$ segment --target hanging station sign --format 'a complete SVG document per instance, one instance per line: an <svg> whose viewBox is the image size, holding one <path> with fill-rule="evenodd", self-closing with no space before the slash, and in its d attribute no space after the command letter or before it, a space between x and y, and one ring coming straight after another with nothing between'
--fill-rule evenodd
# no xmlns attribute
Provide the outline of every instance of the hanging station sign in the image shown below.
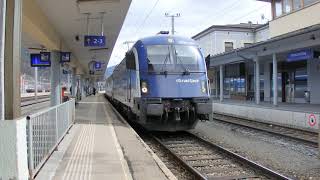
<svg viewBox="0 0 320 180"><path fill-rule="evenodd" d="M106 40L105 36L91 35L87 35L85 36L84 37L84 46L87 47L105 47L106 45Z"/></svg>
<svg viewBox="0 0 320 180"><path fill-rule="evenodd" d="M46 61L43 61L42 58L41 54L30 54L30 57L31 67L49 67L51 66L51 62L50 60Z"/></svg>
<svg viewBox="0 0 320 180"><path fill-rule="evenodd" d="M309 49L305 49L303 50L297 51L289 53L287 56L287 62L292 62L311 59L314 57L313 52L313 50Z"/></svg>
<svg viewBox="0 0 320 180"><path fill-rule="evenodd" d="M95 70L99 70L103 67L102 66L101 62L95 62L95 67L94 65Z"/></svg>
<svg viewBox="0 0 320 180"><path fill-rule="evenodd" d="M61 63L70 62L71 60L71 52L60 52L60 61Z"/></svg>

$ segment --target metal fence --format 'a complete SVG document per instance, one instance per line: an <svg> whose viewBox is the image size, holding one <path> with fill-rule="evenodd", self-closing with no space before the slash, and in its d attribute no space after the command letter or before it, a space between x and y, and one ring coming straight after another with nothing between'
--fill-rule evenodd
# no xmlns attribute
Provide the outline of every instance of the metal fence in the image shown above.
<svg viewBox="0 0 320 180"><path fill-rule="evenodd" d="M73 98L72 100L56 106L50 108L43 111L38 112L27 117L27 132L28 154L28 160L30 175L31 179L35 176L46 161L56 148L64 136L68 131L74 122L75 116L75 101Z"/></svg>

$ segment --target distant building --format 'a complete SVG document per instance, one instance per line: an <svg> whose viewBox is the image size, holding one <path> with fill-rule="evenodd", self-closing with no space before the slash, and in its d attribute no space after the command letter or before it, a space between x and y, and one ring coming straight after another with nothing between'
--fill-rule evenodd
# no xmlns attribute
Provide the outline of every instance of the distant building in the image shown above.
<svg viewBox="0 0 320 180"><path fill-rule="evenodd" d="M208 65L208 72L211 83L212 96L218 98L222 101L225 99L235 99L245 101L254 101L258 104L263 101L272 103L277 106L278 102L291 103L303 103L320 104L320 41L320 0L259 0L271 3L272 19L268 24L264 25L246 24L219 26L213 26L201 32L193 37L200 45L205 56L211 55Z"/></svg>
<svg viewBox="0 0 320 180"><path fill-rule="evenodd" d="M268 24L263 25L259 24L252 24L251 22L245 23L229 25L214 25L208 28L192 37L195 40L199 43L204 55L206 56L211 55L222 53L227 51L231 51L238 48L245 47L257 42L263 41L269 38L269 33Z"/></svg>

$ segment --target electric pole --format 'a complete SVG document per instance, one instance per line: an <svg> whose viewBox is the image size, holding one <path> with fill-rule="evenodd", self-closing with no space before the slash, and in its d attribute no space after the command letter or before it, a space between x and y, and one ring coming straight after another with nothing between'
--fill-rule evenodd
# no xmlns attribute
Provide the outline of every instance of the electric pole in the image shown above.
<svg viewBox="0 0 320 180"><path fill-rule="evenodd" d="M135 43L135 41L126 41L122 43L125 44L126 44L128 49L127 51L131 50L130 49L130 45L131 43Z"/></svg>
<svg viewBox="0 0 320 180"><path fill-rule="evenodd" d="M174 28L175 30L174 25L174 21L176 17L180 17L180 13L173 14L165 13L166 18L167 17L171 17L172 28L171 32L172 30L172 34L173 36L175 31Z"/></svg>

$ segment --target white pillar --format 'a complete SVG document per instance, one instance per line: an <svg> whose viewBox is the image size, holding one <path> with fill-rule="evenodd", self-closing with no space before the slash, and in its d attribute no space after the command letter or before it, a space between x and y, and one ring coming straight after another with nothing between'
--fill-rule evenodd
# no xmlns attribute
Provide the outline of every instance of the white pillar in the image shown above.
<svg viewBox="0 0 320 180"><path fill-rule="evenodd" d="M61 72L60 57L60 53L56 51L52 52L51 53L51 97L51 106L55 106L60 104L61 102L61 89L60 78Z"/></svg>
<svg viewBox="0 0 320 180"><path fill-rule="evenodd" d="M5 35L4 64L4 85L5 109L4 107L5 113L5 119L14 119L20 117L21 111L21 107L20 109L21 104L20 83L20 73L21 39L22 25L21 21L22 13L22 0L12 0L6 1L5 20Z"/></svg>
<svg viewBox="0 0 320 180"><path fill-rule="evenodd" d="M224 80L223 73L223 65L220 65L220 102L224 101L223 100L223 78Z"/></svg>
<svg viewBox="0 0 320 180"><path fill-rule="evenodd" d="M270 68L270 64L269 62L265 62L264 67L264 101L271 102L270 87L271 87L270 82L271 81L270 78L271 69Z"/></svg>
<svg viewBox="0 0 320 180"><path fill-rule="evenodd" d="M260 104L260 72L259 59L257 55L254 59L255 63L255 98L256 104Z"/></svg>
<svg viewBox="0 0 320 180"><path fill-rule="evenodd" d="M277 63L276 54L273 54L273 105L276 106L278 105L278 84L277 73L278 75L277 67Z"/></svg>

